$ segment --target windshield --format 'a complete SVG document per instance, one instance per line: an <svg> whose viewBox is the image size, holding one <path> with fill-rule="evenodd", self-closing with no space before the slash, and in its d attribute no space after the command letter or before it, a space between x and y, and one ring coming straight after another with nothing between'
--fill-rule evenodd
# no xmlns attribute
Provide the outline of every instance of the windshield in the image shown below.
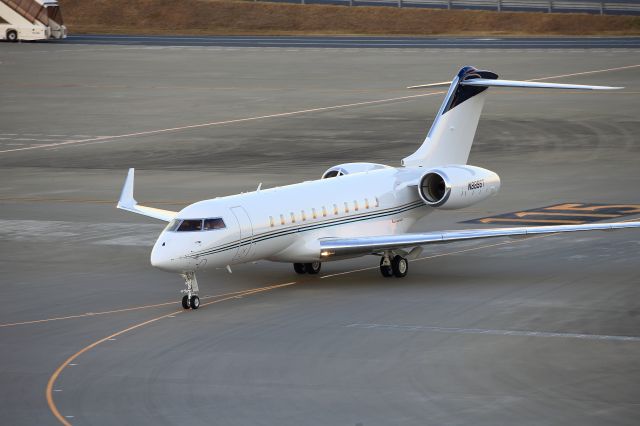
<svg viewBox="0 0 640 426"><path fill-rule="evenodd" d="M172 232L186 232L205 231L221 229L226 227L225 223L222 218L209 218L205 219L175 219L171 221L165 229L165 231Z"/></svg>

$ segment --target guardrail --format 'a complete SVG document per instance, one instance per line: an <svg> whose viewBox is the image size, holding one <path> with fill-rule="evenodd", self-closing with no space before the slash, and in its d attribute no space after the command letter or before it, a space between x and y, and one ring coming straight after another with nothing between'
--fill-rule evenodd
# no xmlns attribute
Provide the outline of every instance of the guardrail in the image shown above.
<svg viewBox="0 0 640 426"><path fill-rule="evenodd" d="M592 1L550 0L259 0L266 1L306 4L326 4L356 6L361 5L376 6L413 7L448 9L473 9L501 11L533 11L553 13L572 12L594 13L602 15L607 14L640 14L640 1L629 0L625 2Z"/></svg>

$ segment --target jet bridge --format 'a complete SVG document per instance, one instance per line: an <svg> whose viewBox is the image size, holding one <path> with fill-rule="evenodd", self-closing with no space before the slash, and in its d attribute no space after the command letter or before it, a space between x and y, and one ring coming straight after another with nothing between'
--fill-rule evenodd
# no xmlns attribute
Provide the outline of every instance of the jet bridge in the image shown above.
<svg viewBox="0 0 640 426"><path fill-rule="evenodd" d="M0 40L16 41L25 40L61 39L66 38L67 32L63 19L59 4L56 0L0 0Z"/></svg>

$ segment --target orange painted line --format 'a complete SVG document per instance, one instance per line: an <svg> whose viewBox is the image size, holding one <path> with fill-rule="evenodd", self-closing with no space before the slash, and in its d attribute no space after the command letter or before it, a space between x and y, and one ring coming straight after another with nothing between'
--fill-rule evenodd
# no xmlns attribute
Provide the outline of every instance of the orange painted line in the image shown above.
<svg viewBox="0 0 640 426"><path fill-rule="evenodd" d="M71 424L66 418L62 416L57 407L53 398L53 390L55 383L64 369L76 359L83 354L101 344L117 337L121 335L169 317L185 312L187 311L183 309L171 312L134 325L96 341L78 351L65 360L54 372L48 381L45 392L46 400L49 408L58 421L66 426L71 426ZM298 282L288 282L290 283L279 284L245 291L238 294L213 301L201 304L201 308L210 305L238 298L240 296L251 295L296 284Z"/></svg>
<svg viewBox="0 0 640 426"><path fill-rule="evenodd" d="M19 322L0 324L0 328L24 325L44 323L56 321L81 318L127 312L147 309L176 304L175 300L170 302L165 302L156 304L146 305L128 308L118 309L106 311L96 312L58 317L43 319ZM238 295L250 291L254 291L255 289L251 290L245 290L215 295L201 297L201 301L206 299Z"/></svg>
<svg viewBox="0 0 640 426"><path fill-rule="evenodd" d="M620 213L622 214L631 214L640 213L640 205L636 204L622 204L606 205L588 206L584 206L584 204L573 204L569 203L556 206L549 207L545 209L553 210L558 209L558 210L579 211L595 211L605 209L626 209Z"/></svg>
<svg viewBox="0 0 640 426"><path fill-rule="evenodd" d="M515 213L515 216L522 217L534 215L536 216L540 215L545 216L566 216L585 217L608 218L614 218L622 216L621 214L604 214L586 213L564 212L526 212L519 212Z"/></svg>
<svg viewBox="0 0 640 426"><path fill-rule="evenodd" d="M640 63L635 65L632 65L612 68L597 70L588 71L566 74L553 76L533 79L532 79L526 81L540 81L558 78L568 77L582 75L587 75L591 74L607 72L616 71L640 67Z"/></svg>
<svg viewBox="0 0 640 426"><path fill-rule="evenodd" d="M61 147L80 144L103 143L125 138L152 135L191 129L239 123L265 119L286 117L314 112L326 111L359 106L372 105L436 95L446 93L441 91L430 93L390 98L371 101L367 101L301 110L289 112L272 114L213 122L188 125L176 127L144 131L112 136L102 136L77 140L68 140L61 142L1 150L0 153L5 153L46 148Z"/></svg>
<svg viewBox="0 0 640 426"><path fill-rule="evenodd" d="M185 312L185 310L178 310L132 326L101 339L83 348L66 359L54 372L48 381L45 392L46 399L49 409L59 422L66 426L71 426L68 420L62 416L57 407L53 398L53 390L55 383L64 369L81 355L103 343L128 332L142 327L155 322L159 320ZM300 283L300 281L293 281L286 283L263 287L244 291L238 294L213 301L201 304L201 308L210 305L221 302L259 293L290 286ZM503 245L518 243L524 240L513 240L503 242L438 254L416 259L416 261L425 260L472 251ZM367 270L377 269L379 267L371 267L339 273L326 275L318 278L326 278L350 274ZM550 235L542 235L529 238L531 239L548 237Z"/></svg>

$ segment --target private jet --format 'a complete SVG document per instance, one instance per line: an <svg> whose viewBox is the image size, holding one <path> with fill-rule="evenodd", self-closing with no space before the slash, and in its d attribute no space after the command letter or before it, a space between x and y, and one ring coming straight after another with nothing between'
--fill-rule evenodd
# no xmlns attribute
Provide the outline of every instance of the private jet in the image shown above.
<svg viewBox="0 0 640 426"><path fill-rule="evenodd" d="M267 189L258 188L252 192L200 201L190 205L177 212L139 205L134 198L134 169L129 169L117 208L168 222L155 243L150 256L151 265L160 269L181 274L185 282L182 301L183 309L198 309L200 303L196 272L212 268L227 268L231 273L231 266L261 260L292 263L297 274L319 274L321 263L367 255L379 256L382 277L405 277L408 272L409 261L418 257L424 246L485 238L516 237L584 231L609 230L640 227L640 221L570 225L471 229L414 233L407 232L417 221L435 210L465 209L495 194L500 190L500 178L494 171L466 164L489 87L503 87L588 90L613 90L621 87L597 86L502 80L493 72L465 66L454 77L433 123L422 145L397 166L369 163L347 163L331 167L317 180ZM410 87L415 88L433 87L444 83L437 83Z"/></svg>

